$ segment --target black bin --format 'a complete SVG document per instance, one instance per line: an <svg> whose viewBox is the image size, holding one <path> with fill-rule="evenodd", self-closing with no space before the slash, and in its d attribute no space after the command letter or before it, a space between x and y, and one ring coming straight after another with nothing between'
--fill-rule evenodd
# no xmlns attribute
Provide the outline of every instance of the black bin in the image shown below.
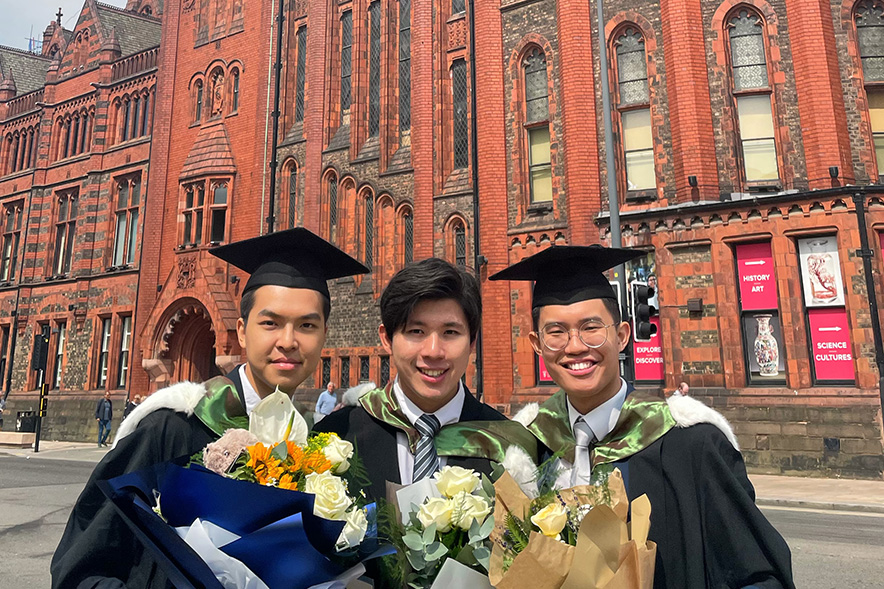
<svg viewBox="0 0 884 589"><path fill-rule="evenodd" d="M15 432L34 433L36 430L36 423L37 417L35 411L17 411L16 427Z"/></svg>

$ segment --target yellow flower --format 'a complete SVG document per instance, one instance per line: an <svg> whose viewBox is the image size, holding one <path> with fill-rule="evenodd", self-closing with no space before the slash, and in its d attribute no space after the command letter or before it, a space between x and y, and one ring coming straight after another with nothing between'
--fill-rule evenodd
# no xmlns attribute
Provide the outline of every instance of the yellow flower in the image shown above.
<svg viewBox="0 0 884 589"><path fill-rule="evenodd" d="M568 514L565 508L559 503L551 503L542 509L530 518L532 523L537 526L544 535L556 539L567 523L568 518Z"/></svg>

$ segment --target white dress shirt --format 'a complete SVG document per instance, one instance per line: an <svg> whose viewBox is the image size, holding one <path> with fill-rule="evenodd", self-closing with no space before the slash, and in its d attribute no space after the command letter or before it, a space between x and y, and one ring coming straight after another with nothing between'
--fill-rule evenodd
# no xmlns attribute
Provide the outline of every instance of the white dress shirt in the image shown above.
<svg viewBox="0 0 884 589"><path fill-rule="evenodd" d="M621 386L619 390L614 396L586 414L582 414L575 409L569 399L567 403L569 418L569 424L573 434L575 422L582 416L584 422L590 427L597 441L601 441L612 431L618 422L622 407L627 395L627 384L621 377ZM560 472L556 482L557 488L567 488L574 485L575 470L570 462L560 458L558 468Z"/></svg>
<svg viewBox="0 0 884 589"><path fill-rule="evenodd" d="M414 457L409 446L407 435L403 432L397 432L397 455L400 474L400 482L404 485L411 484L414 470ZM456 423L460 420L465 398L465 391L463 386L460 382L458 391L449 402L433 414L439 421L442 426ZM424 412L411 400L404 393L397 378L393 385L393 391L397 401L405 417L413 425ZM440 456L440 468L446 466L447 458Z"/></svg>
<svg viewBox="0 0 884 589"><path fill-rule="evenodd" d="M246 364L242 364L239 368L240 378L243 390L244 401L246 408L247 414L250 414L254 408L261 400L261 399L256 390L252 385L246 373Z"/></svg>

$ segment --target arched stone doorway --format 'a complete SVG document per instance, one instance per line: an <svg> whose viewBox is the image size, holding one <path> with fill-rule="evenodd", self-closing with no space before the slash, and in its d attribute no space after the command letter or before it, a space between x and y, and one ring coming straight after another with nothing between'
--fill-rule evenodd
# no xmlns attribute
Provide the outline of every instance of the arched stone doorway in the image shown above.
<svg viewBox="0 0 884 589"><path fill-rule="evenodd" d="M180 382L185 381L202 382L222 373L215 363L215 336L208 313L201 305L191 304L177 311L169 320L163 338L165 345L161 357L168 362L171 382Z"/></svg>

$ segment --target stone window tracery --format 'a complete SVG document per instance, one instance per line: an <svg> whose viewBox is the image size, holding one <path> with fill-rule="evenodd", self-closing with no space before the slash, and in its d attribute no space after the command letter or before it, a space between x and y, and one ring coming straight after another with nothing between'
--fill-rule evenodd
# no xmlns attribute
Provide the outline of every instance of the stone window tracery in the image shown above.
<svg viewBox="0 0 884 589"><path fill-rule="evenodd" d="M549 108L549 85L546 55L539 47L533 47L526 55L523 61L523 75L525 111L525 126L530 196L530 203L552 202L551 138Z"/></svg>
<svg viewBox="0 0 884 589"><path fill-rule="evenodd" d="M18 258L23 216L23 202L19 201L4 206L4 211L2 245L2 252L0 252L0 282L8 283L14 281Z"/></svg>
<svg viewBox="0 0 884 589"><path fill-rule="evenodd" d="M756 13L746 8L740 8L727 19L727 29L730 51L731 80L735 102L739 144L745 182L750 184L768 184L779 180L775 127L773 116L773 98L769 83L766 50L764 42L765 27L763 19Z"/></svg>
<svg viewBox="0 0 884 589"><path fill-rule="evenodd" d="M453 125L452 133L453 141L453 151L454 169L463 169L469 167L469 139L467 71L465 59L458 59L453 62L450 72L452 87Z"/></svg>
<svg viewBox="0 0 884 589"><path fill-rule="evenodd" d="M628 26L615 38L614 45L616 56L615 68L617 95L616 95L622 147L622 181L625 185L627 198L631 192L643 191L656 189L656 174L654 162L654 150L647 65L647 55L643 36L636 26Z"/></svg>
<svg viewBox="0 0 884 589"><path fill-rule="evenodd" d="M117 267L134 264L137 245L137 238L141 196L140 192L141 188L140 175L122 179L118 182L117 189L114 240L112 266Z"/></svg>
<svg viewBox="0 0 884 589"><path fill-rule="evenodd" d="M380 121L381 47L381 19L380 0L375 0L368 7L368 20L370 40L369 45L369 59L368 68L369 72L368 115L368 137L375 137L379 136Z"/></svg>
<svg viewBox="0 0 884 589"><path fill-rule="evenodd" d="M78 197L77 190L60 193L57 198L57 206L54 241L54 252L52 268L54 276L64 276L70 273L72 261L78 209Z"/></svg>
<svg viewBox="0 0 884 589"><path fill-rule="evenodd" d="M304 121L305 105L306 56L307 26L301 26L297 32L296 84L295 95L295 121L300 122Z"/></svg>
<svg viewBox="0 0 884 589"><path fill-rule="evenodd" d="M399 0L399 46L398 50L399 58L398 77L399 99L399 128L400 134L411 129L411 124L411 0Z"/></svg>

